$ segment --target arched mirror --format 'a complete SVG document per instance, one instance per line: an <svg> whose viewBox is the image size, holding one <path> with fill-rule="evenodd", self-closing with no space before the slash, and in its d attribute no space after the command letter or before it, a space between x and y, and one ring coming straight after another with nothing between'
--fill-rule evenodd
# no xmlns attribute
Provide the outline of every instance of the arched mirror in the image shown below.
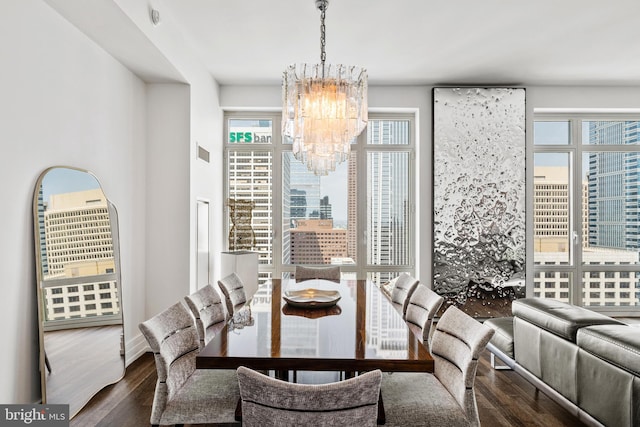
<svg viewBox="0 0 640 427"><path fill-rule="evenodd" d="M121 379L125 372L124 344L117 215L115 207L105 196L96 177L87 171L69 167L52 167L41 173L35 188L33 208L36 261L40 349L40 364L43 403L68 404L71 418L102 388Z"/></svg>

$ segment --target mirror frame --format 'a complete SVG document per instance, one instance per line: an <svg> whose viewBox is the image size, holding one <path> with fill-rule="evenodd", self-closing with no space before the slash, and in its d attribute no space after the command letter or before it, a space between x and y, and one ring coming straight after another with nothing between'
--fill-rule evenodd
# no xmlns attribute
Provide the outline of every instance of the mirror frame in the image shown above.
<svg viewBox="0 0 640 427"><path fill-rule="evenodd" d="M39 356L39 362L42 403L47 404L47 366L44 337L46 331L64 329L65 325L73 324L75 328L101 325L122 325L120 344L120 352L122 356L122 374L112 381L97 385L95 391L86 395L82 402L75 402L80 405L75 412L70 409L69 418L76 416L88 402L102 389L121 380L125 376L126 366L124 332L124 313L122 293L120 251L119 226L117 209L106 195L96 175L85 169L69 166L53 166L44 170L39 176L35 186L33 198L33 216L37 297ZM114 266L114 272L110 273L49 280L44 279L43 265L38 202L40 189L46 175L54 169L66 169L84 173L94 178L105 199L107 205L113 250ZM64 286L89 282L109 281L115 281L118 295L119 311L117 315L111 315L108 320L102 319L98 316L60 320L56 320L56 326L52 328L45 328L44 324L46 319L44 288L51 286L52 282L57 286ZM96 368L101 368L98 364Z"/></svg>

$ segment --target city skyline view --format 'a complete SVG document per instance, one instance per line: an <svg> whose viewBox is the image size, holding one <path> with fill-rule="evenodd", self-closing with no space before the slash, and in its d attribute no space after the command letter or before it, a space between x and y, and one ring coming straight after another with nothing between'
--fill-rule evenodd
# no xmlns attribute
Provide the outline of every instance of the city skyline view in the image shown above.
<svg viewBox="0 0 640 427"><path fill-rule="evenodd" d="M411 160L408 151L383 151L384 144L400 145L409 143L409 122L405 120L384 120L370 121L367 135L369 144L380 144L380 150L368 150L365 165L359 165L354 150L349 160L337 165L336 170L327 176L317 176L293 156L284 141L279 155L280 171L275 171L273 155L268 146L274 141L272 121L261 119L230 119L227 158L229 178L228 195L235 200L250 200L254 202L252 226L256 236L256 247L262 264L271 264L274 223L269 221L273 214L274 190L271 185L274 174L278 174L281 183L282 219L277 221L282 230L282 265L292 264L293 234L301 220L331 219L332 230L346 230L346 240L341 233L331 231L345 248L336 251L332 261L324 257L323 263L355 263L357 256L357 228L364 227L368 236L367 263L385 265L408 265L410 260L407 222L410 218L409 205L409 178L407 172ZM367 188L361 189L366 196L367 218L358 218L358 175L367 174ZM315 240L331 244L323 235L330 231L306 231L307 238L315 232ZM296 263L305 262L298 256Z"/></svg>
<svg viewBox="0 0 640 427"><path fill-rule="evenodd" d="M43 297L45 317L45 322L67 319L74 319L107 315L116 315L120 313L119 293L117 281L105 278L114 274L116 266L107 199L99 188L53 194L53 191L68 190L68 187L48 187L49 198L45 200L42 195L48 181L44 179L38 199L38 213L41 236L40 252L41 256ZM77 171L65 171L55 174L55 178L63 176L73 177ZM89 180L81 180L73 189L96 184ZM69 279L74 283L68 284Z"/></svg>
<svg viewBox="0 0 640 427"><path fill-rule="evenodd" d="M556 148L569 145L573 138L568 121L537 122L534 128L537 149L534 155L534 240L536 272L534 279L534 295L569 301L571 294L576 288L571 283L579 280L582 303L587 306L635 306L640 304L640 275L634 266L640 264L638 236L640 232L638 187L640 167L638 152L623 147L639 144L638 121L583 120L580 125L581 135L577 152ZM573 182L573 172L578 166L581 170L579 182ZM545 151L545 145L554 145L555 149ZM574 271L581 272L581 277L573 277ZM619 146L617 150L612 148L600 146Z"/></svg>

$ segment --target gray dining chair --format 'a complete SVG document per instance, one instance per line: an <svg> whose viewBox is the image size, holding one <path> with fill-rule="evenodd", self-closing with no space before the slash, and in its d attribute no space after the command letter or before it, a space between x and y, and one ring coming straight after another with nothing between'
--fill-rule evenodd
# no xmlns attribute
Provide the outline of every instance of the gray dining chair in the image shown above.
<svg viewBox="0 0 640 427"><path fill-rule="evenodd" d="M340 266L312 267L300 265L296 265L295 270L295 278L296 282L317 279L321 279L333 281L339 283L341 279L341 270Z"/></svg>
<svg viewBox="0 0 640 427"><path fill-rule="evenodd" d="M419 282L416 278L407 273L401 273L395 281L395 285L391 293L391 299L394 304L396 304L404 319L411 296Z"/></svg>
<svg viewBox="0 0 640 427"><path fill-rule="evenodd" d="M247 427L292 426L343 426L347 427L360 426L377 426L379 393L382 374L380 370L371 371L344 381L325 384L295 384L269 377L245 367L238 367L237 372L242 402L242 425Z"/></svg>
<svg viewBox="0 0 640 427"><path fill-rule="evenodd" d="M195 358L199 350L199 342L193 318L184 305L178 302L159 314L140 324L139 327L154 354L157 372L157 379L150 420L151 425L193 424L214 423L234 423L236 407L240 396L236 370L196 369Z"/></svg>
<svg viewBox="0 0 640 427"><path fill-rule="evenodd" d="M386 416L386 426L480 426L475 396L474 385L479 355L485 348L495 331L475 320L454 306L450 306L436 324L432 340L431 350L434 360L434 373L398 373L386 374L383 378L381 390Z"/></svg>
<svg viewBox="0 0 640 427"><path fill-rule="evenodd" d="M406 322L413 324L419 327L421 331L421 341L424 343L429 343L429 339L433 318L440 308L445 299L430 289L424 284L420 283L415 289L410 298L405 317Z"/></svg>
<svg viewBox="0 0 640 427"><path fill-rule="evenodd" d="M195 319L195 324L199 339L201 349L216 335L216 325L221 327L226 319L224 307L220 296L213 286L209 284L195 292L185 297L185 301Z"/></svg>
<svg viewBox="0 0 640 427"><path fill-rule="evenodd" d="M219 287L225 298L225 302L228 315L231 316L237 311L239 307L243 306L247 300L243 282L235 273L231 273L231 274L219 280L218 283Z"/></svg>

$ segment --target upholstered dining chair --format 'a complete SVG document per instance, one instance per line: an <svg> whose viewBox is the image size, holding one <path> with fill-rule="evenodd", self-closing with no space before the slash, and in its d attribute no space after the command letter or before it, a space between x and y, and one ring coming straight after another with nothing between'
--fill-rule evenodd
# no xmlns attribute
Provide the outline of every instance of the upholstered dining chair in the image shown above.
<svg viewBox="0 0 640 427"><path fill-rule="evenodd" d="M150 421L152 425L219 423L235 423L235 410L240 396L236 370L196 370L195 357L199 350L198 338L192 316L184 305L179 302L138 326L147 340L154 354L158 378L156 385Z"/></svg>
<svg viewBox="0 0 640 427"><path fill-rule="evenodd" d="M391 301L398 306L404 318L405 316L411 296L419 282L416 278L407 273L401 273L395 281L395 285L391 293Z"/></svg>
<svg viewBox="0 0 640 427"><path fill-rule="evenodd" d="M376 426L377 421L380 384L382 375L380 370L371 371L344 381L325 384L295 384L269 377L245 367L239 367L237 372L242 402L242 425L247 427L290 426Z"/></svg>
<svg viewBox="0 0 640 427"><path fill-rule="evenodd" d="M219 287L225 298L226 309L229 316L233 316L234 312L247 301L243 283L239 276L232 272L231 274L219 280L218 283Z"/></svg>
<svg viewBox="0 0 640 427"><path fill-rule="evenodd" d="M450 306L436 324L431 343L431 350L434 360L434 373L394 373L384 375L381 390L386 416L386 426L480 426L474 390L474 385L479 355L485 348L494 332L491 328L483 325L454 306Z"/></svg>
<svg viewBox="0 0 640 427"><path fill-rule="evenodd" d="M185 301L192 313L195 319L196 330L198 334L201 350L215 335L215 325L223 326L225 318L225 309L218 293L212 285L207 285L197 291L185 297Z"/></svg>
<svg viewBox="0 0 640 427"><path fill-rule="evenodd" d="M295 278L296 282L297 282L315 279L321 279L333 281L339 283L341 279L341 271L340 266L312 267L300 265L296 265L295 272Z"/></svg>
<svg viewBox="0 0 640 427"><path fill-rule="evenodd" d="M442 297L420 282L410 297L405 318L406 322L416 325L421 329L423 343L428 343L433 319L435 315L440 308L444 300Z"/></svg>

